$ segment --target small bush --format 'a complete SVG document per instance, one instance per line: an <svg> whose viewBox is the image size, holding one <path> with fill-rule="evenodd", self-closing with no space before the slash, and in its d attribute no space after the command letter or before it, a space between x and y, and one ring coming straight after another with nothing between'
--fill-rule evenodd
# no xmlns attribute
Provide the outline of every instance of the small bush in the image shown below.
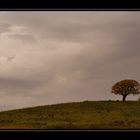
<svg viewBox="0 0 140 140"><path fill-rule="evenodd" d="M117 122L119 121L114 121L115 124L119 123Z"/></svg>
<svg viewBox="0 0 140 140"><path fill-rule="evenodd" d="M135 121L133 120L130 122L135 123Z"/></svg>
<svg viewBox="0 0 140 140"><path fill-rule="evenodd" d="M111 111L107 109L106 111L109 112Z"/></svg>
<svg viewBox="0 0 140 140"><path fill-rule="evenodd" d="M125 116L127 116L127 117L131 115L128 113L126 113Z"/></svg>

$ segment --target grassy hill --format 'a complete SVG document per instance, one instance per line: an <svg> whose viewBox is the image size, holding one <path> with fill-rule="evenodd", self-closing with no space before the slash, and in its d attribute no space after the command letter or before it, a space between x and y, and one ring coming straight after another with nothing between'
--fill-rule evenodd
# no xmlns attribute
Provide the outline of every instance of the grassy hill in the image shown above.
<svg viewBox="0 0 140 140"><path fill-rule="evenodd" d="M140 102L136 101L130 101L124 102L118 101L84 101L86 102L71 103L59 104L53 105L41 106L29 108L7 111L0 112L0 129L54 129L104 129L108 128L112 129L117 128L139 128L140 130Z"/></svg>

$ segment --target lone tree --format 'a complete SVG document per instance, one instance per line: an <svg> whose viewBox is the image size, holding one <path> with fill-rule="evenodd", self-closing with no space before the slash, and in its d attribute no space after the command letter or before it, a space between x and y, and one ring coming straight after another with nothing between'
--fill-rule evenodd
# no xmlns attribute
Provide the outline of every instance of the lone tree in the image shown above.
<svg viewBox="0 0 140 140"><path fill-rule="evenodd" d="M122 101L126 101L125 100L127 96L127 95L131 94L136 95L136 94L140 94L140 86L138 82L134 80L123 80L118 82L112 86L112 93L117 94L115 95L119 94L117 95L122 95L123 96Z"/></svg>

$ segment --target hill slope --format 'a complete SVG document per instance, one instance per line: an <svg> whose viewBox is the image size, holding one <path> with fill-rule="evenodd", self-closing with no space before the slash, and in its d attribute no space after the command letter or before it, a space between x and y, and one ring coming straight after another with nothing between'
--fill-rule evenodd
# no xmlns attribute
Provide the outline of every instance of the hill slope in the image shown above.
<svg viewBox="0 0 140 140"><path fill-rule="evenodd" d="M9 111L0 112L0 129L6 128L7 129L25 129L42 129L92 129L100 129L112 128L110 129L117 128L140 128L140 102L132 101L123 102L111 101L87 101L83 102L75 103L57 104L57 105L42 106L30 108L21 109Z"/></svg>

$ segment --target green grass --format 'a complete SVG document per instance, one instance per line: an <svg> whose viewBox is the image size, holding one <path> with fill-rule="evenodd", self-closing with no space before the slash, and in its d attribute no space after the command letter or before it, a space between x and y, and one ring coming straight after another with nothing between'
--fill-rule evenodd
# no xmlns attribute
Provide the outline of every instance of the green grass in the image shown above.
<svg viewBox="0 0 140 140"><path fill-rule="evenodd" d="M135 128L140 129L140 102L136 101L128 101L124 102L118 101L84 101L86 102L70 103L60 104L44 106L41 106L29 108L7 111L0 112L0 129L116 129L114 128L121 129L131 129Z"/></svg>

